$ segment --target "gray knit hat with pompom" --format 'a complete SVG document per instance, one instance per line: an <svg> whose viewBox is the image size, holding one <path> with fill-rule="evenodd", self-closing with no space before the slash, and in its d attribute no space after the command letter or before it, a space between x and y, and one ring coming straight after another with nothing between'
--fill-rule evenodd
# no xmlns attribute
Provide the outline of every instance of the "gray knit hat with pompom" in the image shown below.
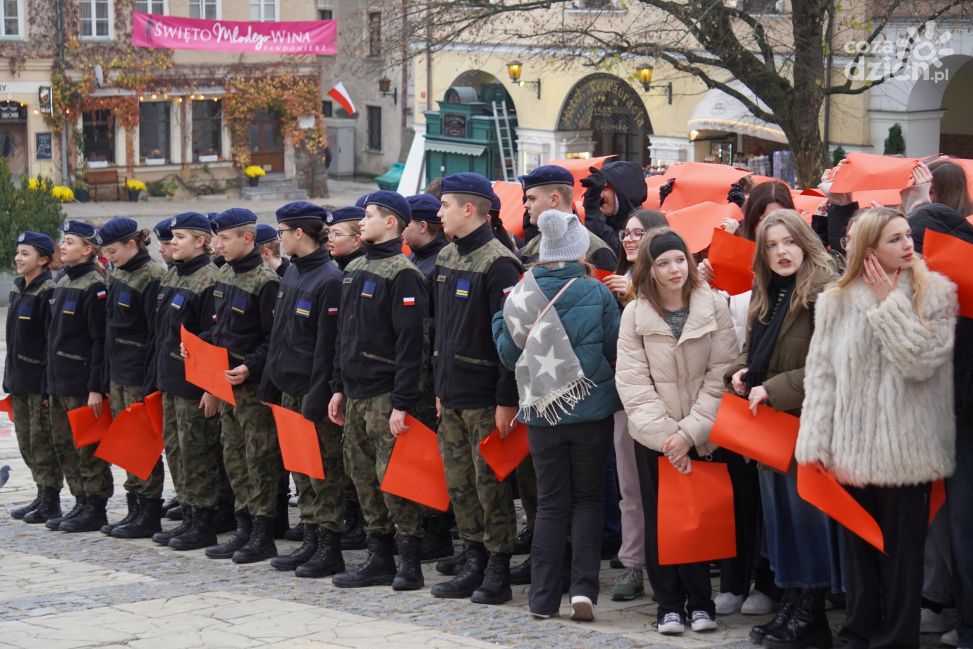
<svg viewBox="0 0 973 649"><path fill-rule="evenodd" d="M558 261L578 261L586 256L590 241L588 231L580 222L575 214L551 209L542 213L537 221L541 234L541 240L539 254L539 261L543 262Z"/></svg>

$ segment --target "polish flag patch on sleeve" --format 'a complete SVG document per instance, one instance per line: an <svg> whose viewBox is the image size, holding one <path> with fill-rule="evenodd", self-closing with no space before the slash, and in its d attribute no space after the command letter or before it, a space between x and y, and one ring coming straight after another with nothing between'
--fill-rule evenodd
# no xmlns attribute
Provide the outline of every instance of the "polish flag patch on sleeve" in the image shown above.
<svg viewBox="0 0 973 649"><path fill-rule="evenodd" d="M403 306L408 307L414 307L415 305L415 297L403 297L402 302L403 302Z"/></svg>
<svg viewBox="0 0 973 649"><path fill-rule="evenodd" d="M337 316L339 312L339 311L338 307L329 307L327 310L328 315L331 316Z"/></svg>
<svg viewBox="0 0 973 649"><path fill-rule="evenodd" d="M106 290L99 290L96 294L96 298L99 300L103 300L107 298L107 294Z"/></svg>

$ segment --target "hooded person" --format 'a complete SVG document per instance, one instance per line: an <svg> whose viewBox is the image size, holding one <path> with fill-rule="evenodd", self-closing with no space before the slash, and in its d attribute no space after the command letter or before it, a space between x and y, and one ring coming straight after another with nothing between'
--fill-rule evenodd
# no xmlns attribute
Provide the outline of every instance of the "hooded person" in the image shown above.
<svg viewBox="0 0 973 649"><path fill-rule="evenodd" d="M581 180L581 184L586 188L583 199L583 206L585 210L585 224L588 229L603 240L618 254L620 247L617 231L622 228L633 210L641 208L647 197L644 172L638 164L630 161L614 161L604 164L600 170L594 167L590 167L591 175Z"/></svg>

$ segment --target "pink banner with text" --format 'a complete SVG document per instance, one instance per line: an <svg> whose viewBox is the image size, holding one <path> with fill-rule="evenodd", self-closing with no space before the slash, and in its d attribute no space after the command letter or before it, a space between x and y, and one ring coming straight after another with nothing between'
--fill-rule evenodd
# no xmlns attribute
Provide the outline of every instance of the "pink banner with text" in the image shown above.
<svg viewBox="0 0 973 649"><path fill-rule="evenodd" d="M310 55L332 55L337 53L337 22L333 20L290 22L244 22L194 19L133 12L132 45L141 47L233 52Z"/></svg>

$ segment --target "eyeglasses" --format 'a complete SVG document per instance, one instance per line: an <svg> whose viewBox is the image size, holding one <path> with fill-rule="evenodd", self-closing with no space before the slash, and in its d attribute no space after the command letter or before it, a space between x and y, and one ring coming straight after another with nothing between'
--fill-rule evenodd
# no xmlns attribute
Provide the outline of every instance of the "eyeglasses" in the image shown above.
<svg viewBox="0 0 973 649"><path fill-rule="evenodd" d="M619 238L620 240L624 240L630 236L634 241L640 241L643 237L645 230L640 228L630 229L623 229L618 232Z"/></svg>
<svg viewBox="0 0 973 649"><path fill-rule="evenodd" d="M279 228L277 231L279 237L282 237L284 233L293 231L293 229L291 228Z"/></svg>
<svg viewBox="0 0 973 649"><path fill-rule="evenodd" d="M334 231L329 231L326 237L330 240L334 240L340 237L352 237L358 235L352 234L346 234Z"/></svg>

